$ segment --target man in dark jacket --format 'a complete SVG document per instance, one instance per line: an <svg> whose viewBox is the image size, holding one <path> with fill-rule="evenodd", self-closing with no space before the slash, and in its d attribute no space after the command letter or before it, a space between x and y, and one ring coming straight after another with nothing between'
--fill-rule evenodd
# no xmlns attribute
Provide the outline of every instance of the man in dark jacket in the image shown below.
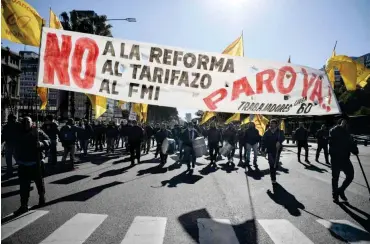
<svg viewBox="0 0 370 244"><path fill-rule="evenodd" d="M32 128L32 121L30 117L25 117L22 122L22 128L18 137L15 152L16 150L16 158L18 165L18 171L20 186L20 191L21 205L19 209L13 213L14 215L18 215L28 211L28 204L31 181L34 181L39 195L39 206L45 205L45 188L43 178L43 155L42 151L47 149L50 145L50 140L46 134L41 130L37 130L37 128Z"/></svg>
<svg viewBox="0 0 370 244"><path fill-rule="evenodd" d="M236 136L237 131L235 129L233 124L230 124L227 128L223 134L223 139L232 146L233 146L233 149L229 152L228 157L227 155L228 160L227 164L229 164L235 167L233 160L235 153L236 144L237 140L237 134Z"/></svg>
<svg viewBox="0 0 370 244"><path fill-rule="evenodd" d="M157 131L155 135L155 136L157 143L157 149L159 152L160 156L161 164L165 164L167 161L168 154L163 153L161 149L163 142L166 138L171 138L172 136L171 132L167 129L166 128L166 124L162 122L160 130Z"/></svg>
<svg viewBox="0 0 370 244"><path fill-rule="evenodd" d="M276 184L276 170L278 166L282 144L285 139L284 132L277 127L278 123L277 124L277 120L273 119L270 122L270 127L264 134L262 139L263 147L262 145L262 150L263 152L267 151L270 171L270 176L273 184Z"/></svg>
<svg viewBox="0 0 370 244"><path fill-rule="evenodd" d="M144 133L143 129L139 126L138 125L136 120L134 120L133 122L132 120L132 125L128 133L128 139L130 154L131 160L131 164L134 165L135 163L135 158L136 158L138 163L140 163L141 149L141 145L143 140L144 134Z"/></svg>
<svg viewBox="0 0 370 244"><path fill-rule="evenodd" d="M184 150L184 160L187 164L188 171L189 170L190 170L192 165L192 168L195 168L196 157L195 152L193 146L193 140L199 136L199 132L194 129L194 124L190 122L187 124L187 128L183 131L181 136L182 142L182 146ZM190 166L190 162L192 163Z"/></svg>
<svg viewBox="0 0 370 244"><path fill-rule="evenodd" d="M21 126L20 125L16 120L16 118L13 114L9 114L7 124L5 124L2 130L1 142L2 144L5 140L5 157L7 168L6 178L9 178L13 176L13 156L14 158L16 144L18 143L17 138Z"/></svg>
<svg viewBox="0 0 370 244"><path fill-rule="evenodd" d="M107 153L112 152L113 154L114 150L115 140L117 137L119 133L118 129L115 124L114 121L110 121L106 129L106 133L107 149Z"/></svg>
<svg viewBox="0 0 370 244"><path fill-rule="evenodd" d="M358 155L358 148L348 130L347 125L347 120L343 119L339 121L337 126L330 130L329 135L329 151L331 160L332 176L332 186L333 202L338 203L339 201L338 197L347 202L347 199L344 193L346 189L350 184L354 177L354 169L352 164L350 160L350 154ZM340 173L342 170L346 176L345 180L343 181L342 186L338 188L338 184Z"/></svg>
<svg viewBox="0 0 370 244"><path fill-rule="evenodd" d="M152 138L154 134L154 130L152 126L150 124L146 124L145 129L144 150L146 154L148 154L151 146L151 138Z"/></svg>
<svg viewBox="0 0 370 244"><path fill-rule="evenodd" d="M239 147L239 155L240 163L244 162L243 161L242 159L244 158L246 162L247 158L247 154L246 141L245 142L246 136L245 138L246 127L245 125L241 125L237 132L237 136ZM243 152L244 150L244 154L243 156Z"/></svg>
<svg viewBox="0 0 370 244"><path fill-rule="evenodd" d="M210 160L211 160L210 164L214 166L216 166L217 156L219 152L219 143L221 142L222 138L220 130L217 128L215 122L212 122L209 130L207 131L208 145L210 156Z"/></svg>
<svg viewBox="0 0 370 244"><path fill-rule="evenodd" d="M298 161L301 162L300 157L301 153L301 149L304 148L305 152L305 162L309 163L308 156L308 131L304 126L303 122L301 122L299 123L299 127L294 133L294 138L297 142L298 150Z"/></svg>
<svg viewBox="0 0 370 244"><path fill-rule="evenodd" d="M105 132L105 128L102 122L100 121L96 121L96 124L94 128L94 132L95 146L95 151L98 151L98 148L101 151L103 151L104 137Z"/></svg>
<svg viewBox="0 0 370 244"><path fill-rule="evenodd" d="M49 154L48 163L50 163L54 166L57 162L57 136L58 138L60 132L59 131L58 125L53 121L53 116L51 115L47 115L46 118L45 122L42 126L41 129L47 134L51 141L51 144L49 148Z"/></svg>
<svg viewBox="0 0 370 244"><path fill-rule="evenodd" d="M78 128L74 125L74 121L70 118L65 125L61 128L60 133L60 138L62 145L64 148L64 153L62 158L62 162L65 163L68 155L69 153L70 155L71 162L70 167L72 169L74 169L75 157L75 152L76 148L75 144L76 144Z"/></svg>
<svg viewBox="0 0 370 244"><path fill-rule="evenodd" d="M181 129L177 123L172 130L172 134L174 139L176 143L176 148L174 149L179 150L179 144L181 132Z"/></svg>
<svg viewBox="0 0 370 244"><path fill-rule="evenodd" d="M328 144L329 134L329 130L327 129L325 124L323 124L321 128L321 129L318 130L316 134L317 142L316 160L318 163L319 156L322 149L324 150L324 152L325 160L326 164L331 164L329 163L328 154Z"/></svg>
<svg viewBox="0 0 370 244"><path fill-rule="evenodd" d="M253 163L255 167L259 167L257 166L258 146L258 142L260 141L261 135L260 137L259 132L255 127L255 126L254 122L250 122L249 125L249 126L245 133L245 138L247 150L247 155L246 164L249 165L250 161L250 157L251 149L253 149L254 156Z"/></svg>

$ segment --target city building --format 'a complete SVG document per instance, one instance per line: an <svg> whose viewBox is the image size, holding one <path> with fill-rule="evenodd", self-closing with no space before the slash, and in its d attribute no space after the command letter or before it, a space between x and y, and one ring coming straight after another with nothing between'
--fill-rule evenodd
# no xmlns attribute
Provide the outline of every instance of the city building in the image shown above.
<svg viewBox="0 0 370 244"><path fill-rule="evenodd" d="M20 114L24 115L33 114L40 108L41 101L36 93L37 77L39 59L39 55L32 51L20 51L19 54L21 61L20 67L22 72L20 78L20 89L19 93L20 97L19 110ZM43 111L47 114L52 114L56 115L58 109L58 105L59 91L54 89L48 89L48 103L45 110Z"/></svg>
<svg viewBox="0 0 370 244"><path fill-rule="evenodd" d="M20 57L17 53L13 52L8 48L1 47L1 120L6 121L9 114L13 114L18 117L18 105L20 100L19 98L20 76L21 72L20 61Z"/></svg>

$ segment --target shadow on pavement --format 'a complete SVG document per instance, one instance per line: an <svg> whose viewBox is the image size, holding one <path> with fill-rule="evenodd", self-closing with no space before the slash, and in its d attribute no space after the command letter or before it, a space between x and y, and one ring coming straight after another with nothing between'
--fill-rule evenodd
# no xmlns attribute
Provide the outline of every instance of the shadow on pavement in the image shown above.
<svg viewBox="0 0 370 244"><path fill-rule="evenodd" d="M209 164L200 170L199 171L200 174L206 176L204 175L208 175L208 174L216 172L219 168L220 169L219 167L211 165L212 164Z"/></svg>
<svg viewBox="0 0 370 244"><path fill-rule="evenodd" d="M298 162L301 164L305 167L305 169L318 172L321 173L329 172L326 169L320 168L314 165L310 164L306 164L302 162Z"/></svg>
<svg viewBox="0 0 370 244"><path fill-rule="evenodd" d="M175 176L168 180L162 181L161 180L162 187L167 185L168 188L177 187L178 184L183 184L181 183L190 184L194 184L204 177L200 176L201 175L194 175L193 176L192 171L189 171L187 170Z"/></svg>
<svg viewBox="0 0 370 244"><path fill-rule="evenodd" d="M199 240L198 227L198 219L212 219L212 218L206 209L202 209L194 211L185 214L178 217L178 220L182 227L195 242L199 244ZM255 219L250 219L238 225L231 225L232 229L233 228L239 243L256 244L258 243L257 238L257 232L256 223ZM217 231L217 229L222 228L226 224L213 221L215 223L211 225L215 228L209 231Z"/></svg>
<svg viewBox="0 0 370 244"><path fill-rule="evenodd" d="M75 182L89 177L90 176L84 175L72 175L74 176L70 176L59 180L57 180L49 183L52 184L61 184L65 185L70 184Z"/></svg>
<svg viewBox="0 0 370 244"><path fill-rule="evenodd" d="M86 201L108 188L116 186L124 183L122 182L115 181L110 183L98 186L91 188L72 194L47 202L44 206L47 206L62 202L82 202Z"/></svg>
<svg viewBox="0 0 370 244"><path fill-rule="evenodd" d="M354 206L349 203L342 203L338 205L349 215L365 229L369 232L368 235L368 239L365 240L370 240L370 219L370 215L362 210L361 210ZM362 217L358 214L360 214L366 218L364 218Z"/></svg>
<svg viewBox="0 0 370 244"><path fill-rule="evenodd" d="M167 167L163 167L163 166L164 165L160 164L149 168L141 170L138 171L137 176L140 176L146 174L159 174L167 172Z"/></svg>
<svg viewBox="0 0 370 244"><path fill-rule="evenodd" d="M4 193L1 194L1 198L6 198L18 195L20 194L20 190L14 190L16 191L12 191ZM31 191L34 189L32 185L30 188L30 192Z"/></svg>
<svg viewBox="0 0 370 244"><path fill-rule="evenodd" d="M110 177L125 173L130 169L134 167L136 165L131 165L131 164L127 166L122 168L109 170L99 174L97 177L96 177L92 179L96 180L106 177Z"/></svg>
<svg viewBox="0 0 370 244"><path fill-rule="evenodd" d="M295 196L288 192L284 187L277 183L273 185L273 194L269 189L267 192L268 196L276 203L283 206L283 207L287 209L290 214L294 216L300 216L301 214L300 208L301 210L305 209L305 206L295 198Z"/></svg>
<svg viewBox="0 0 370 244"><path fill-rule="evenodd" d="M231 165L226 163L223 163L218 165L222 168L220 169L228 173L230 173L234 171L236 171L239 169L232 164Z"/></svg>
<svg viewBox="0 0 370 244"><path fill-rule="evenodd" d="M270 170L269 168L262 170L260 170L258 166L255 167L255 171L250 165L246 167L248 169L246 173L247 176L251 177L256 180L261 180L261 178L265 176L270 174ZM287 174L289 173L289 169L283 167L281 163L279 163L276 174L279 175L281 174L278 172L282 172Z"/></svg>

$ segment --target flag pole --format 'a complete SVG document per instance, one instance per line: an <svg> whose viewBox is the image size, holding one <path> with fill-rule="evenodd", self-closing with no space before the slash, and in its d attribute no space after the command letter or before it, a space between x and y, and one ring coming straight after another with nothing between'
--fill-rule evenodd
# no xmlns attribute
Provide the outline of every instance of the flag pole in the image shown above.
<svg viewBox="0 0 370 244"><path fill-rule="evenodd" d="M244 56L244 43L243 30L242 31L241 36L242 40L243 50L243 58Z"/></svg>
<svg viewBox="0 0 370 244"><path fill-rule="evenodd" d="M333 50L334 52L336 49L337 43L337 39L335 42L335 44Z"/></svg>

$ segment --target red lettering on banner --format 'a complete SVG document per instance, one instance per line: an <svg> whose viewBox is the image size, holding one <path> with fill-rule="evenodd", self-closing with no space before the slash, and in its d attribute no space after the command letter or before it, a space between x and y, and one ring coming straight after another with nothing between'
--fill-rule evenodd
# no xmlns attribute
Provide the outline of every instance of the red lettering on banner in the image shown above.
<svg viewBox="0 0 370 244"><path fill-rule="evenodd" d="M224 88L220 88L209 95L203 99L205 103L210 110L214 110L218 108L217 107L216 104L223 100L227 95L227 90ZM217 99L213 100L215 97L219 97Z"/></svg>
<svg viewBox="0 0 370 244"><path fill-rule="evenodd" d="M312 86L314 82L317 77L317 75L316 74L312 74L311 78L309 79L311 80L308 80L308 76L307 72L303 67L302 69L302 73L303 71L304 78L303 82L304 84L302 92L302 97L307 97L308 89Z"/></svg>
<svg viewBox="0 0 370 244"><path fill-rule="evenodd" d="M87 38L79 38L76 42L72 60L72 70L71 74L77 86L84 89L90 89L94 85L94 81L96 74L96 63L99 53L99 47L93 39ZM84 78L81 77L82 61L83 55L85 51L88 51L86 62L86 69Z"/></svg>
<svg viewBox="0 0 370 244"><path fill-rule="evenodd" d="M289 66L285 66L281 68L280 68L278 73L277 82L277 87L280 93L283 94L289 94L292 90L294 87L296 80L297 75L293 68ZM284 87L284 77L285 77L287 72L291 73L290 83L289 83L288 87Z"/></svg>
<svg viewBox="0 0 370 244"><path fill-rule="evenodd" d="M269 93L275 93L275 91L272 85L273 84L271 84L275 77L275 73L274 70L270 69L269 69L258 73L256 76L256 93L258 94L263 93L263 86L264 84L266 88ZM268 75L267 79L264 79L264 75Z"/></svg>
<svg viewBox="0 0 370 244"><path fill-rule="evenodd" d="M316 97L318 101L320 105L321 105L323 101L322 94L322 80L319 78L317 78L315 84L315 85L312 92L310 96L310 100L313 101L317 100L316 99Z"/></svg>
<svg viewBox="0 0 370 244"><path fill-rule="evenodd" d="M44 59L44 73L43 82L47 84L54 84L54 74L55 72L61 85L70 86L70 81L68 71L69 63L68 61L71 50L71 36L62 35L62 41L61 48L59 48L59 44L57 36L55 33L48 33L46 37L46 43Z"/></svg>
<svg viewBox="0 0 370 244"><path fill-rule="evenodd" d="M243 93L247 96L254 95L255 93L251 86L250 85L246 77L244 77L240 79L233 82L232 96L231 101L238 99L240 94Z"/></svg>

